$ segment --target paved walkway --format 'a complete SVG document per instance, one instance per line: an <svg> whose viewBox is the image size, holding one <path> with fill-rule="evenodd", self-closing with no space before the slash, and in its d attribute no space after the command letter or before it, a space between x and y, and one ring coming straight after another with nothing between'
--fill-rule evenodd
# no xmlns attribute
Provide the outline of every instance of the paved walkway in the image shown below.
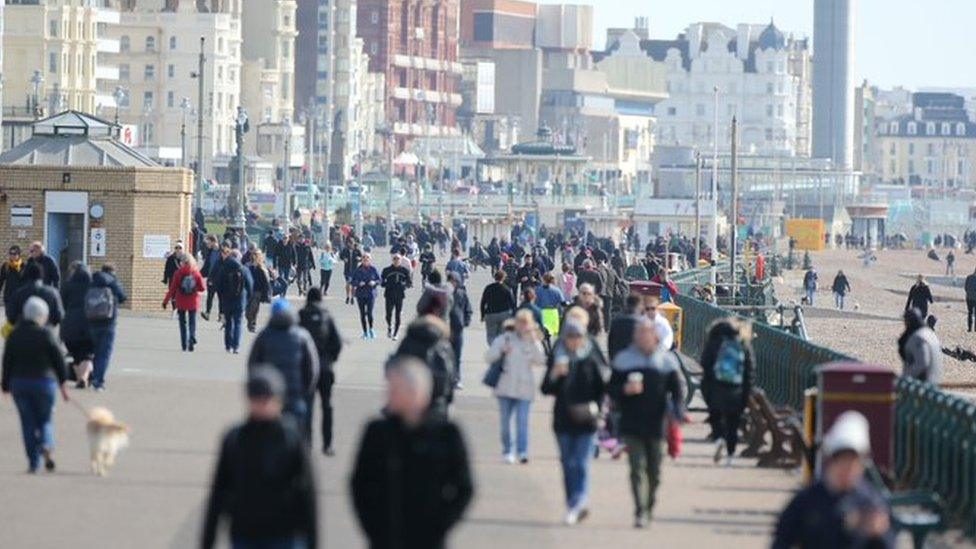
<svg viewBox="0 0 976 549"><path fill-rule="evenodd" d="M203 506L220 432L243 414L242 387L244 356L225 355L216 323L202 323L198 352L181 354L175 319L126 316L122 319L106 393L72 392L84 405L104 404L133 427L132 444L106 479L88 474L84 420L75 408L59 404L56 413L58 474L27 476L15 411L11 401L0 402L0 488L4 502L0 518L0 546L15 548L184 548L196 545ZM638 547L766 547L774 517L800 479L792 473L756 469L752 461L742 460L730 469L713 467L700 415L692 415L697 422L686 429L685 454L675 462L667 461L653 524L649 530L633 531L626 462L599 458L592 469L592 516L576 528L562 527L563 500L557 451L550 425L551 402L541 396L532 409L531 464L520 466L503 464L497 439L497 412L494 399L477 382L483 372L484 332L479 324L467 332L463 364L467 385L458 398L455 417L462 425L471 449L477 486L476 502L451 539L451 546L468 548L525 547L541 548ZM378 410L383 398L381 363L395 345L387 340L360 341L356 309L331 296L328 301L349 343L338 366L338 382L335 392L337 457L327 459L316 453L323 548L363 547L363 541L349 504L348 476L356 442L364 421ZM475 304L488 277L482 270L471 284ZM411 310L418 290L413 290L407 307Z"/></svg>

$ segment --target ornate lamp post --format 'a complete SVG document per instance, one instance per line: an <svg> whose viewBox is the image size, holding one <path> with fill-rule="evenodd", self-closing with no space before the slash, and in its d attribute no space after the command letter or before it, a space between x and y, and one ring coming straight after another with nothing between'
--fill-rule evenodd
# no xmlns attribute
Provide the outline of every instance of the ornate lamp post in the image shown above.
<svg viewBox="0 0 976 549"><path fill-rule="evenodd" d="M235 224L243 231L246 226L246 211L247 207L245 173L244 144L244 136L249 130L249 122L247 114L243 106L238 106L235 121L235 128L237 173L235 191L230 194L236 198L231 199L229 215L231 224L235 223L234 216L239 216Z"/></svg>
<svg viewBox="0 0 976 549"><path fill-rule="evenodd" d="M184 97L181 102L180 107L182 112L182 116L180 132L181 144L181 167L186 167L187 143L187 115L192 112L192 105L189 99Z"/></svg>

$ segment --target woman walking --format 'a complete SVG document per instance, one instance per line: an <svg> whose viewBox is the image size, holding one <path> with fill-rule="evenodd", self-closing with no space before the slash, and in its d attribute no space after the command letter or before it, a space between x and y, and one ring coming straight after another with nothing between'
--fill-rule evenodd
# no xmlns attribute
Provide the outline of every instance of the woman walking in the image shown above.
<svg viewBox="0 0 976 549"><path fill-rule="evenodd" d="M512 464L516 462L516 452L520 463L528 463L529 410L534 396L536 384L532 366L543 366L546 359L538 329L530 311L520 309L513 322L506 323L505 331L494 340L486 354L486 359L489 364L503 359L502 373L494 390L494 394L499 404L501 426L500 430L503 458L508 463ZM514 414L516 422L517 440L513 450L511 431L511 421Z"/></svg>
<svg viewBox="0 0 976 549"><path fill-rule="evenodd" d="M247 266L250 271L253 281L253 290L249 298L245 314L248 331L252 333L256 331L256 327L257 317L261 303L270 303L273 292L272 289L272 277L269 273L264 253L260 251L255 251L252 256L251 263Z"/></svg>
<svg viewBox="0 0 976 549"><path fill-rule="evenodd" d="M172 302L177 313L182 351L193 352L196 344L196 316L200 306L200 296L205 290L203 277L196 265L195 259L189 254L181 253L178 259L181 264L170 281L169 288L162 305L164 310L168 303Z"/></svg>
<svg viewBox="0 0 976 549"><path fill-rule="evenodd" d="M60 335L72 359L72 366L74 370L77 388L83 388L87 387L92 368L92 361L94 354L94 347L89 332L87 319L85 311L85 300L92 278L88 268L80 262L75 262L71 264L68 280L62 285L61 290L62 301L65 309L65 315L61 326Z"/></svg>
<svg viewBox="0 0 976 549"><path fill-rule="evenodd" d="M725 454L726 466L731 466L737 448L739 427L754 381L754 355L752 345L752 331L749 322L729 318L715 321L710 327L700 362L703 371L702 390L709 412L708 421L717 440L713 460L717 465Z"/></svg>
<svg viewBox="0 0 976 549"><path fill-rule="evenodd" d="M596 338L603 330L603 324L602 320L604 307L601 299L596 294L594 287L588 283L582 283L579 288L579 292L574 301L574 305L580 307L589 314L589 320L587 326L588 334Z"/></svg>
<svg viewBox="0 0 976 549"><path fill-rule="evenodd" d="M380 281L380 275L373 265L370 254L363 254L360 266L350 275L350 284L354 289L355 296L359 310L360 319L363 332L362 339L371 339L375 338L374 328L373 310L375 302L376 288Z"/></svg>
<svg viewBox="0 0 976 549"><path fill-rule="evenodd" d="M567 512L564 520L567 525L576 524L588 515L589 462L593 453L594 440L600 415L600 407L605 395L608 369L605 359L587 335L586 325L571 319L564 325L560 343L556 345L541 387L543 394L555 396L553 424L559 447L567 506Z"/></svg>
<svg viewBox="0 0 976 549"><path fill-rule="evenodd" d="M5 395L12 394L20 418L24 445L28 460L28 473L35 474L43 462L46 470L52 471L56 468L53 460L54 432L52 418L56 395L59 389L64 402L70 400L65 386L66 376L64 359L56 336L46 325L49 309L45 301L33 295L26 301L19 321L9 336L4 349L0 379L0 388Z"/></svg>
<svg viewBox="0 0 976 549"><path fill-rule="evenodd" d="M336 262L338 258L334 252L331 244L327 242L324 247L319 256L320 282L320 287L323 297L327 296L331 281L332 274Z"/></svg>

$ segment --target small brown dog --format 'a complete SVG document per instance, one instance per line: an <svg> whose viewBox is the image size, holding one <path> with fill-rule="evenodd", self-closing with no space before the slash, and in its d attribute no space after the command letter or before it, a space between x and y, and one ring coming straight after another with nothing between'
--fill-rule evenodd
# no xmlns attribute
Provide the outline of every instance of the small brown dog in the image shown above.
<svg viewBox="0 0 976 549"><path fill-rule="evenodd" d="M116 421L111 411L103 407L95 407L88 411L87 430L91 454L91 471L98 476L105 476L109 467L114 465L115 459L119 451L127 446L129 441L129 427L123 423Z"/></svg>

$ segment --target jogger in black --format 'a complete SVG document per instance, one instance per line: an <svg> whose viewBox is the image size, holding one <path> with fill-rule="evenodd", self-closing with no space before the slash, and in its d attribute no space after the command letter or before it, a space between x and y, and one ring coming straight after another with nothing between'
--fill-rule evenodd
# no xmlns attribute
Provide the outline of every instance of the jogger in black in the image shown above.
<svg viewBox="0 0 976 549"><path fill-rule="evenodd" d="M412 286L410 271L402 263L402 257L398 254L394 254L392 258L392 264L383 270L381 276L381 285L384 289L385 309L385 318L387 326L387 337L396 340L401 324L401 316L406 289Z"/></svg>

